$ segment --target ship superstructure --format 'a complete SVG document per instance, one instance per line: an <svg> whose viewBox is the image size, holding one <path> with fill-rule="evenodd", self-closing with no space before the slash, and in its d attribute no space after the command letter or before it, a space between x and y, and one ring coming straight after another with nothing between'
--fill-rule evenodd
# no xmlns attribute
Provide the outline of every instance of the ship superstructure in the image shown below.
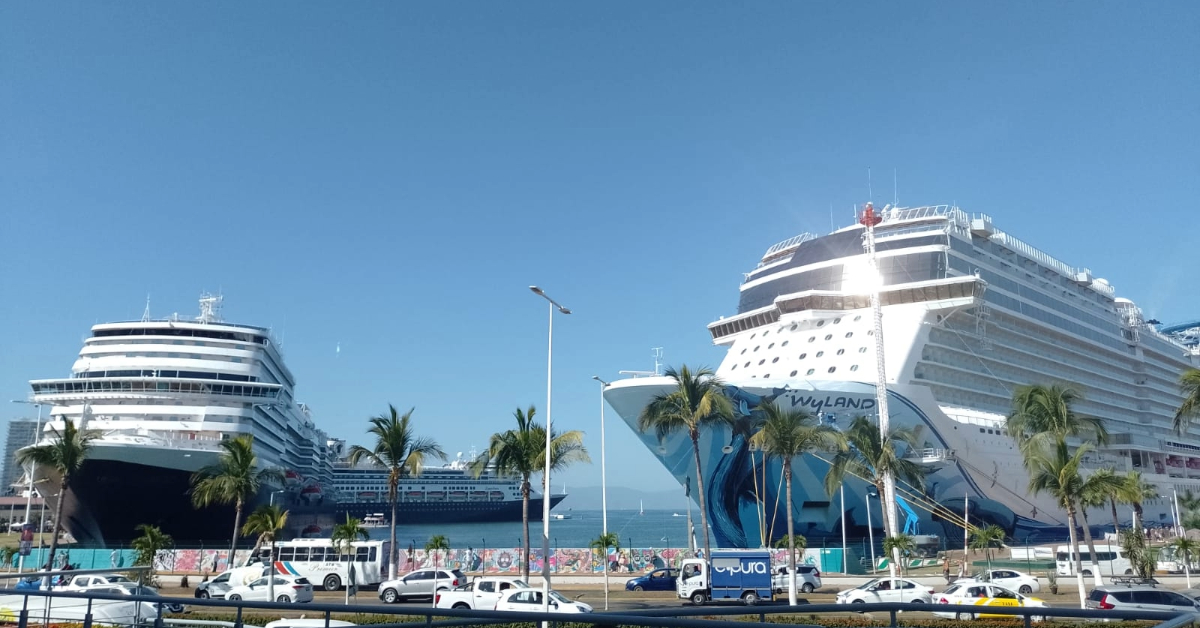
<svg viewBox="0 0 1200 628"><path fill-rule="evenodd" d="M1172 418L1181 400L1177 379L1184 369L1200 365L1193 323L1158 328L1130 300L1117 297L1112 286L1089 270L1068 265L996 228L988 215L970 215L954 207L885 208L875 234L880 272L873 276L864 250L862 226L848 227L823 236L803 234L771 246L741 285L737 314L709 324L711 338L727 351L717 370L743 420L733 430L707 431L702 439L706 493L714 532L723 546L757 546L761 539L751 468L761 469L762 457L749 450L745 419L764 399L811 410L826 424L843 427L856 415L873 416L876 359L870 293L880 288L891 424L920 426L924 447L905 454L928 465L925 492L900 487L929 531L949 512L962 513L967 500L972 523L997 523L1019 538L1033 530L1065 532L1066 515L1046 496L1031 496L1021 456L1003 428L1015 387L1033 383L1067 383L1084 394L1075 411L1104 419L1112 438L1088 458L1087 469L1139 470L1165 497L1145 503L1149 523L1170 523L1171 490L1200 490L1200 439L1196 428L1181 436L1172 431ZM843 509L821 486L828 463L806 455L793 492L799 533L820 536L839 530ZM638 415L654 395L670 389L672 381L664 377L638 377L615 382L604 393L609 403L635 431ZM688 438L679 435L660 442L648 433L640 438L681 482L695 481ZM862 481L847 482L847 524L863 530L867 520ZM767 482L765 500L772 509L779 490ZM768 475L778 477L777 463L769 463ZM1098 509L1092 521L1112 520Z"/></svg>
<svg viewBox="0 0 1200 628"><path fill-rule="evenodd" d="M50 407L43 437L62 427L64 417L97 434L84 470L75 477L64 505L64 526L79 542L100 543L134 538L136 524L157 524L180 541L226 538L231 515L223 508L192 509L188 492L190 474L217 460L222 440L245 434L252 434L259 465L287 470L287 488L310 500L332 482L333 457L326 434L316 427L309 408L295 399L295 379L267 328L227 323L220 319L221 297L208 295L201 298L201 314L193 320L178 316L94 325L67 378L31 380L33 401Z"/></svg>

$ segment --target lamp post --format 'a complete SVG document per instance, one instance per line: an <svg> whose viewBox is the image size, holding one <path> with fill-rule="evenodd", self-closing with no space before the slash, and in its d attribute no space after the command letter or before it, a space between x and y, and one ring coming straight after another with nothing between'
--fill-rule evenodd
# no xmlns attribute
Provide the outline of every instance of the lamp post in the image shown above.
<svg viewBox="0 0 1200 628"><path fill-rule="evenodd" d="M876 496L869 488L865 494L869 540L869 544L871 561L871 565L872 575L876 572L876 563L873 538L873 526L871 520L871 514L870 503L871 497Z"/></svg>
<svg viewBox="0 0 1200 628"><path fill-rule="evenodd" d="M600 389L600 424L601 446L601 461L602 509L602 533L607 540L607 513L606 490L606 467L605 444L605 403L603 395L604 391L610 383L596 376L591 377L601 384ZM609 600L609 586L608 571L606 567L605 572L605 610L608 610ZM604 552L607 562L607 545Z"/></svg>
<svg viewBox="0 0 1200 628"><path fill-rule="evenodd" d="M571 314L571 310L556 302L537 286L529 286L532 292L549 302L547 377L546 434L544 470L543 510L542 516L543 524L543 612L549 612L550 574L549 552L550 534L551 471L552 461L552 416L551 412L552 390L552 351L554 314L556 310L563 314Z"/></svg>
<svg viewBox="0 0 1200 628"><path fill-rule="evenodd" d="M26 472L28 481L24 524L31 524L32 497L34 490L34 465L30 464ZM18 403L37 406L38 410L38 416L35 431L31 445L36 445L39 439L41 430L42 408L44 404L37 402L25 400L12 400L12 403ZM18 572L23 571L23 565L26 557L22 555L19 560L18 567ZM44 512L44 496L43 498L43 514Z"/></svg>

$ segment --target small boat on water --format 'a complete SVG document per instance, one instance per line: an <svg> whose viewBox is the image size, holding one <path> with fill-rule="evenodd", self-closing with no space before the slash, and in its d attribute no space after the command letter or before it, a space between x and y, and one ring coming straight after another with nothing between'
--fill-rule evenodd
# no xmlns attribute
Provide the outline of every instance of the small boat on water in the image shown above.
<svg viewBox="0 0 1200 628"><path fill-rule="evenodd" d="M373 513L365 516L362 522L363 527L372 528L384 527L387 525L383 513Z"/></svg>

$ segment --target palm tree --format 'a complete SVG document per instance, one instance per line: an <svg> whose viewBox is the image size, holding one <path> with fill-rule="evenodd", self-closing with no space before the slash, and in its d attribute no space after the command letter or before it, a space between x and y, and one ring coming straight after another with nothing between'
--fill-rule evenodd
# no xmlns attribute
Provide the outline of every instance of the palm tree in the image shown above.
<svg viewBox="0 0 1200 628"><path fill-rule="evenodd" d="M779 549L788 548L790 552L794 555L796 551L803 553L807 546L807 540L804 535L796 534L789 534L777 539L774 546Z"/></svg>
<svg viewBox="0 0 1200 628"><path fill-rule="evenodd" d="M905 534L898 534L898 535L885 537L883 541L883 549L886 554L893 556L907 556L914 552L916 548L915 540L912 536ZM903 571L907 572L907 559L901 563Z"/></svg>
<svg viewBox="0 0 1200 628"><path fill-rule="evenodd" d="M1076 532L1076 498L1080 493L1084 483L1079 473L1080 466L1086 454L1093 450L1089 443L1082 444L1072 453L1065 441L1061 439L1052 447L1028 451L1025 456L1025 462L1030 472L1029 491L1035 495L1045 492L1049 493L1067 513L1070 544L1075 556L1075 567L1081 608L1085 608L1085 589L1083 580L1081 560Z"/></svg>
<svg viewBox="0 0 1200 628"><path fill-rule="evenodd" d="M434 583L432 600L435 607L436 605L438 596L437 583L439 571L439 553L450 549L449 541L447 537L439 534L432 537L425 545L426 552L433 555L435 565L434 572Z"/></svg>
<svg viewBox="0 0 1200 628"><path fill-rule="evenodd" d="M6 571L11 571L12 569L15 558L19 555L19 550L17 547L9 546L0 547L0 562L3 562L6 566Z"/></svg>
<svg viewBox="0 0 1200 628"><path fill-rule="evenodd" d="M1116 499L1131 506L1134 513L1133 527L1137 530L1142 530L1144 512L1142 504L1147 500L1159 498L1159 494L1156 486L1144 480L1139 471L1130 471L1124 476L1124 480L1119 490L1114 493Z"/></svg>
<svg viewBox="0 0 1200 628"><path fill-rule="evenodd" d="M1190 576L1190 572L1191 556L1200 549L1200 542L1190 539L1185 536L1181 536L1173 540L1170 544L1178 553L1181 556L1184 567L1187 588L1191 589Z"/></svg>
<svg viewBox="0 0 1200 628"><path fill-rule="evenodd" d="M1174 418L1174 427L1179 433L1183 433L1188 427L1192 418L1200 417L1200 368L1192 368L1182 374L1179 381L1181 392L1184 398Z"/></svg>
<svg viewBox="0 0 1200 628"><path fill-rule="evenodd" d="M983 551L988 562L988 568L991 569L992 549L997 546L1003 547L1003 543L1006 537L1004 530L999 525L992 524L982 528L976 528L970 532L970 544L971 549Z"/></svg>
<svg viewBox="0 0 1200 628"><path fill-rule="evenodd" d="M864 416L854 418L844 435L849 448L835 454L824 481L827 493L831 495L841 486L847 474L856 476L874 485L880 495L886 495L883 481L885 473L890 472L893 477L910 485L919 490L923 490L925 470L919 463L901 457L897 454L894 443L902 443L911 449L919 446L919 429L897 427L892 429L886 442L882 441L878 427ZM883 530L890 530L891 508L883 507ZM893 554L893 564L899 559Z"/></svg>
<svg viewBox="0 0 1200 628"><path fill-rule="evenodd" d="M136 564L148 566L150 570L148 574L148 584L154 585L154 571L155 559L160 551L174 546L174 540L170 535L165 533L157 526L146 524L140 524L134 528L142 534L131 542L132 548L137 551Z"/></svg>
<svg viewBox="0 0 1200 628"><path fill-rule="evenodd" d="M191 476L193 506L198 508L207 507L213 504L235 504L235 517L228 564L233 565L236 547L241 529L241 521L246 502L253 498L261 489L282 483L283 475L280 470L272 468L259 468L259 461L253 450L253 434L245 434L219 442L219 446L223 450L217 462L201 469Z"/></svg>
<svg viewBox="0 0 1200 628"><path fill-rule="evenodd" d="M1093 576L1096 586L1102 585L1099 561L1093 538L1090 531L1090 524L1087 517L1087 509L1093 507L1099 507L1107 503L1112 504L1115 525L1117 522L1115 504L1113 500L1113 495L1120 491L1124 481L1109 468L1104 468L1092 474L1084 481L1078 496L1080 507L1079 511L1083 524L1082 528L1085 542L1091 555ZM1119 527L1115 530L1119 535Z"/></svg>
<svg viewBox="0 0 1200 628"><path fill-rule="evenodd" d="M529 504L531 496L531 476L544 471L546 434L545 428L533 421L537 409L532 405L524 412L519 408L514 412L517 428L493 434L487 450L471 464L476 478L489 468L494 468L497 474L503 476L516 476L521 478L524 557L522 564L523 579L528 583L529 575L530 537L529 528ZM583 443L583 433L577 430L563 433L554 433L551 438L551 470L560 470L576 462L591 462ZM549 499L551 495L543 495L543 499Z"/></svg>
<svg viewBox="0 0 1200 628"><path fill-rule="evenodd" d="M92 447L92 441L98 436L95 432L78 430L72 420L62 416L63 428L61 432L51 426L52 438L48 444L34 446L19 450L17 454L17 462L22 465L30 464L36 467L46 467L59 475L59 489L54 518L54 525L47 566L53 566L61 529L62 509L71 480L83 467Z"/></svg>
<svg viewBox="0 0 1200 628"><path fill-rule="evenodd" d="M1019 386L1013 394L1013 408L1006 421L1006 430L1009 436L1016 440L1022 453L1045 447L1053 447L1056 441L1070 437L1084 437L1102 445L1108 441L1108 433L1102 419L1081 416L1073 411L1072 405L1081 400L1083 396L1072 388L1058 385L1035 385Z"/></svg>
<svg viewBox="0 0 1200 628"><path fill-rule="evenodd" d="M609 548L614 548L619 550L620 545L619 536L616 532L608 532L600 535L590 543L589 547L600 554L604 573L605 593L605 609L608 610L609 584L609 567L608 556Z"/></svg>
<svg viewBox="0 0 1200 628"><path fill-rule="evenodd" d="M348 605L351 589L357 587L354 579L350 577L352 566L351 562L354 552L353 543L356 541L369 539L369 531L363 527L361 521L347 514L345 522L334 526L331 537L331 541L335 549L347 557L347 580L345 588L345 601Z"/></svg>
<svg viewBox="0 0 1200 628"><path fill-rule="evenodd" d="M670 366L665 375L676 383L672 391L655 396L638 417L638 429L643 433L653 428L660 442L675 432L686 431L692 443L704 541L704 558L710 558L711 552L706 501L699 444L701 430L706 427L733 425L733 407L723 391L723 384L708 367L700 367L694 372L685 364L677 370Z"/></svg>
<svg viewBox="0 0 1200 628"><path fill-rule="evenodd" d="M355 465L364 459L375 465L388 470L388 499L391 506L389 564L389 578L396 578L398 558L398 549L396 539L398 488L401 478L419 476L428 456L442 460L447 457L435 440L415 435L411 417L415 407L402 415L390 403L388 413L371 418L368 433L374 436L376 441L372 450L356 445L350 449L348 459L349 465Z"/></svg>
<svg viewBox="0 0 1200 628"><path fill-rule="evenodd" d="M267 573L268 577L268 600L277 601L274 594L275 554L275 542L287 524L289 512L276 505L263 505L256 509L247 519L242 528L242 535L248 535L258 534L255 549L266 543L269 549L269 557Z"/></svg>
<svg viewBox="0 0 1200 628"><path fill-rule="evenodd" d="M782 463L782 474L785 485L787 533L788 540L794 539L792 487L792 460L812 451L846 450L846 442L840 433L829 426L821 425L814 415L804 410L784 409L772 402L758 406L763 416L762 428L749 440L764 452L764 465L768 458L779 458ZM796 605L796 561L794 545L789 545L789 605Z"/></svg>

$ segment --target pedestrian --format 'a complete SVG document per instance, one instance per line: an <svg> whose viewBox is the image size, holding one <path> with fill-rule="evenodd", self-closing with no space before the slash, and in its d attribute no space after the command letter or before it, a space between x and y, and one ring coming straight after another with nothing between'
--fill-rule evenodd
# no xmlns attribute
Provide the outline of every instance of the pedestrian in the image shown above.
<svg viewBox="0 0 1200 628"><path fill-rule="evenodd" d="M947 556L943 561L943 575L946 580L947 584L951 584L950 569L950 560Z"/></svg>
<svg viewBox="0 0 1200 628"><path fill-rule="evenodd" d="M966 571L965 556L963 560L959 563L958 578L966 578Z"/></svg>

